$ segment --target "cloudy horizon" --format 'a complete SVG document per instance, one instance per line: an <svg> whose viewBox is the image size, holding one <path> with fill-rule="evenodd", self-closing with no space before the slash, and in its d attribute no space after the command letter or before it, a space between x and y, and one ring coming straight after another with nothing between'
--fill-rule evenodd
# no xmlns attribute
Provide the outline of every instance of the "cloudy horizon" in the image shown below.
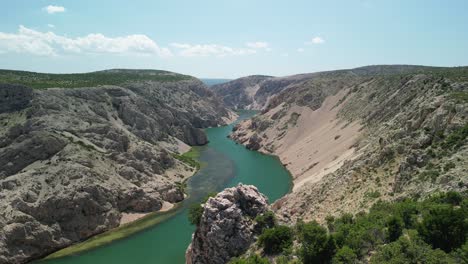
<svg viewBox="0 0 468 264"><path fill-rule="evenodd" d="M462 14L468 5L461 1L453 1L449 4L435 1L415 1L393 6L390 1L337 1L332 4L315 1L294 1L288 4L270 3L262 0L254 3L245 0L218 5L212 0L201 3L180 0L168 3L156 3L147 0L135 1L136 5L126 8L121 0L115 1L105 0L98 3L88 0L77 2L64 0L32 2L20 0L3 9L0 27L0 68L46 72L84 72L114 68L148 68L174 71L199 77L232 78L255 74L264 74L280 76L301 73L348 68L376 64L411 64L435 66L460 66L468 64L468 56L463 47L468 46L468 37L463 25L468 24L468 18ZM188 16L189 12L196 12L196 16Z"/></svg>

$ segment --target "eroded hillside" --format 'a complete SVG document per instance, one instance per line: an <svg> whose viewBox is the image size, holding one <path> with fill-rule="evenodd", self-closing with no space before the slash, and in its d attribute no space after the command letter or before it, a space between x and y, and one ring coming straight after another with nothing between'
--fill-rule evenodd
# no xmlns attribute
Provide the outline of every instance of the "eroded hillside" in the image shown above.
<svg viewBox="0 0 468 264"><path fill-rule="evenodd" d="M232 112L228 111L200 81L194 78L167 72L152 71L113 70L97 73L61 76L21 72L1 71L0 82L22 83L39 89L33 89L27 86L7 84L0 84L0 263L21 263L47 254L81 240L119 225L124 214L143 213L160 210L165 205L184 200L183 181L194 173L195 168L184 162L180 155L188 150L190 145L204 145L207 140L202 128L224 124L234 117Z"/></svg>
<svg viewBox="0 0 468 264"><path fill-rule="evenodd" d="M411 66L372 66L349 70L302 75L300 81L288 83L286 87L276 83L278 93L270 97L261 114L236 126L232 138L252 149L278 155L283 163L293 174L295 187L293 192L274 204L274 208L284 222L294 222L298 219L323 221L327 215L338 215L346 212L355 213L368 208L379 199L394 200L404 197L425 197L437 191L450 190L464 191L468 186L468 160L466 138L468 131L467 122L468 68L438 68ZM275 83L275 78L267 81Z"/></svg>

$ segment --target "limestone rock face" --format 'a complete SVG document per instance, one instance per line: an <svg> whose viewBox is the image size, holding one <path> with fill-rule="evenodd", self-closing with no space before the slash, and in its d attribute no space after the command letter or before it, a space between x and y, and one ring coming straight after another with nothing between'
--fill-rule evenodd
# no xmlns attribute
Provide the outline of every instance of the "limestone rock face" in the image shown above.
<svg viewBox="0 0 468 264"><path fill-rule="evenodd" d="M236 125L229 137L251 149L277 155L293 176L294 183L293 192L279 200L272 206L280 221L293 223L299 219L307 221L314 220L324 222L327 215L337 216L343 213L356 213L370 207L380 199L389 201L403 199L407 197L426 197L437 191L452 191L464 192L468 185L468 141L466 137L468 114L468 67L443 68L418 66L382 65L269 79L261 82L255 96L255 102L266 102L261 113Z"/></svg>
<svg viewBox="0 0 468 264"><path fill-rule="evenodd" d="M34 89L16 85L0 84L0 263L23 263L46 255L66 246L118 226L123 213L141 213L160 210L164 201L174 203L183 200L184 194L177 184L193 174L193 168L174 157L182 149L187 149L187 145L200 145L208 142L202 128L224 124L228 112L208 89L199 81L193 78L178 81L133 81L117 86L103 85L98 87Z"/></svg>
<svg viewBox="0 0 468 264"><path fill-rule="evenodd" d="M266 211L268 206L268 201L266 197L258 191L256 187L249 185L243 185L241 184L236 187L226 189L207 201L204 206L204 211L199 225L193 236L192 242L189 246L186 253L186 263L193 264L219 264L226 263L233 257L238 256L246 251L254 239L254 228L253 219L258 215Z"/></svg>

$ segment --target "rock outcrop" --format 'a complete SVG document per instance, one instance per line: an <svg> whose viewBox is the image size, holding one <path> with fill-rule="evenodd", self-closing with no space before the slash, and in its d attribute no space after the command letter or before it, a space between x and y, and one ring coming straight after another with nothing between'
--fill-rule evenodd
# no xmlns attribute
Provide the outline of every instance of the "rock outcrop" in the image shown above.
<svg viewBox="0 0 468 264"><path fill-rule="evenodd" d="M257 109L259 104L256 101L256 93L260 88L263 82L274 77L268 76L259 75L250 76L241 78L231 81L224 83L211 86L211 90L212 90L222 99L226 106L235 109Z"/></svg>
<svg viewBox="0 0 468 264"><path fill-rule="evenodd" d="M243 254L254 240L254 226L253 219L258 215L266 211L268 206L267 198L259 192L257 188L253 186L240 184L236 187L226 189L207 201L204 205L204 209L200 223L195 232L186 253L186 263L191 264L223 264L228 262L231 258Z"/></svg>
<svg viewBox="0 0 468 264"><path fill-rule="evenodd" d="M19 111L29 106L29 104L32 99L32 90L31 88L19 85L3 85L0 91L0 113Z"/></svg>
<svg viewBox="0 0 468 264"><path fill-rule="evenodd" d="M177 158L188 146L205 144L207 140L202 128L223 124L230 114L209 90L196 78L177 78L178 74L153 71L131 71L127 70L85 75L77 75L68 82L54 75L45 80L56 80L57 84L69 85L71 81L94 82L103 80L104 84L97 87L33 89L15 85L0 85L0 263L22 263L48 254L73 243L118 226L123 213L136 213L156 211L161 208L163 201L174 203L182 200L184 196L180 183L193 174L194 169ZM29 80L29 75L35 75L31 84L40 85L41 74L28 73L17 80ZM117 85L105 85L108 81L121 80L123 76L130 79ZM8 77L19 73L13 72ZM162 74L159 81L158 74Z"/></svg>

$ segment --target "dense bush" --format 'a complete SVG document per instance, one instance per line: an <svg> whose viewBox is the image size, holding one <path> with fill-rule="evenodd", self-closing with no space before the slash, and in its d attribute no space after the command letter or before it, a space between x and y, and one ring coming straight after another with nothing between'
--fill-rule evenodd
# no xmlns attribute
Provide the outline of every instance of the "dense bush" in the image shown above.
<svg viewBox="0 0 468 264"><path fill-rule="evenodd" d="M397 202L377 202L368 213L360 213L356 215L345 214L340 217L326 217L326 223L327 229L316 222L305 223L300 220L296 226L295 237L287 231L287 236L278 235L284 232L272 231L276 228L264 229L262 243L268 236L270 252L265 249L266 253L279 253L283 250L283 256L277 256L275 262L281 264L290 264L299 261L293 256L298 256L302 263L331 263L335 264L348 263L369 263L381 263L385 264L426 263L440 264L447 263L468 263L468 199L465 194L450 192L434 195L424 201L419 201L408 199ZM262 223L272 223L273 216L264 215L258 219ZM297 248L284 251L285 245L292 246L292 240L296 240L298 244Z"/></svg>
<svg viewBox="0 0 468 264"><path fill-rule="evenodd" d="M280 253L284 250L292 246L293 238L293 231L290 227L284 226L276 226L276 227L265 229L262 234L259 238L259 242L262 246L266 254L275 254Z"/></svg>
<svg viewBox="0 0 468 264"><path fill-rule="evenodd" d="M333 237L329 236L326 229L319 225L316 221L306 223L299 223L297 227L298 236L301 246L299 250L299 254L304 264L305 263L328 263L330 260L336 248L335 243Z"/></svg>
<svg viewBox="0 0 468 264"><path fill-rule="evenodd" d="M400 217L396 216L392 216L388 221L386 227L387 225L387 240L390 242L392 242L396 240L400 237L403 232L403 228L404 224L402 219Z"/></svg>
<svg viewBox="0 0 468 264"><path fill-rule="evenodd" d="M332 262L334 264L352 264L357 262L357 256L352 249L346 246L344 246L336 252L335 256L333 257Z"/></svg>
<svg viewBox="0 0 468 264"><path fill-rule="evenodd" d="M256 217L255 220L256 224L255 225L255 229L257 233L262 233L264 229L273 228L276 224L276 219L274 214L272 211L268 211Z"/></svg>
<svg viewBox="0 0 468 264"><path fill-rule="evenodd" d="M468 212L462 208L454 208L449 205L440 205L430 209L430 211L424 217L422 222L418 227L418 231L425 241L435 248L439 248L447 252L459 247L465 243L468 232Z"/></svg>
<svg viewBox="0 0 468 264"><path fill-rule="evenodd" d="M454 263L446 253L439 249L434 250L418 237L417 233L413 231L414 232L409 232L408 236L401 236L398 241L396 241L382 247L371 259L371 263L380 264L395 264L399 263L404 264L435 263Z"/></svg>

